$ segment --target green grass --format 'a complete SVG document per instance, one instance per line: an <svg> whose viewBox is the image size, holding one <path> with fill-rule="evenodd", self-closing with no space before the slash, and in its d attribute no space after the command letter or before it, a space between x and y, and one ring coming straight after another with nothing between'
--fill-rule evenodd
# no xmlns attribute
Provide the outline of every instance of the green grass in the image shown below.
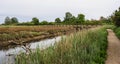
<svg viewBox="0 0 120 64"><path fill-rule="evenodd" d="M120 27L115 27L114 30L115 33L118 38L120 39Z"/></svg>
<svg viewBox="0 0 120 64"><path fill-rule="evenodd" d="M44 50L36 49L36 52L32 53L31 53L28 55L27 55L24 53L21 54L17 56L16 60L16 64L104 64L105 58L106 60L106 56L107 40L107 33L105 27L101 27L103 28L98 28L90 30L86 30L75 33L70 35L71 36L66 37L66 39L62 39L58 44L54 44L56 45L48 48L49 49Z"/></svg>

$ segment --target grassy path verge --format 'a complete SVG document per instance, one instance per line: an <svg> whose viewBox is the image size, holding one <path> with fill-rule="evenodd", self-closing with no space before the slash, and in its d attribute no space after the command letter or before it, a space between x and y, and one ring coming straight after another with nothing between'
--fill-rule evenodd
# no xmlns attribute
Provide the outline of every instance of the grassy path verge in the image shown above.
<svg viewBox="0 0 120 64"><path fill-rule="evenodd" d="M120 42L118 38L117 38L115 34L111 29L107 29L108 33L108 48L107 52L108 58L107 56L106 64L120 64Z"/></svg>

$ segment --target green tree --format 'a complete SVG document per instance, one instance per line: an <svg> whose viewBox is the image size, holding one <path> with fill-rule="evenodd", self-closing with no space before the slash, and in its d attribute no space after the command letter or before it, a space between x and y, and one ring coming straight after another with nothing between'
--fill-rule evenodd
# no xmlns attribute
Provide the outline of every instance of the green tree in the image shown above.
<svg viewBox="0 0 120 64"><path fill-rule="evenodd" d="M45 21L43 21L39 24L44 25L48 25L48 22L44 20Z"/></svg>
<svg viewBox="0 0 120 64"><path fill-rule="evenodd" d="M48 25L55 25L55 22L49 22Z"/></svg>
<svg viewBox="0 0 120 64"><path fill-rule="evenodd" d="M117 9L113 14L113 17L112 15L114 22L115 20L115 25L119 27L120 25L120 7L118 11Z"/></svg>
<svg viewBox="0 0 120 64"><path fill-rule="evenodd" d="M71 13L70 12L66 12L64 20L64 22L70 22L72 17L73 17Z"/></svg>
<svg viewBox="0 0 120 64"><path fill-rule="evenodd" d="M74 16L72 16L71 20L70 18L71 24L75 24L76 22L76 17Z"/></svg>
<svg viewBox="0 0 120 64"><path fill-rule="evenodd" d="M80 24L84 22L85 22L85 15L81 14L78 14L76 22L76 24Z"/></svg>
<svg viewBox="0 0 120 64"><path fill-rule="evenodd" d="M32 17L32 22L34 25L38 25L39 23L39 18L38 20L35 16L33 19Z"/></svg>
<svg viewBox="0 0 120 64"><path fill-rule="evenodd" d="M61 19L60 18L56 18L55 21L57 23L61 23Z"/></svg>
<svg viewBox="0 0 120 64"><path fill-rule="evenodd" d="M19 23L17 18L16 17L12 17L14 18L11 18L11 23L14 24Z"/></svg>
<svg viewBox="0 0 120 64"><path fill-rule="evenodd" d="M100 18L101 23L102 22L108 22L108 18L103 17L102 15Z"/></svg>
<svg viewBox="0 0 120 64"><path fill-rule="evenodd" d="M67 24L75 24L76 22L76 17L71 14L70 12L66 12L64 19L64 21L63 22Z"/></svg>
<svg viewBox="0 0 120 64"><path fill-rule="evenodd" d="M12 22L10 18L8 17L6 17L4 23L7 25L11 24Z"/></svg>

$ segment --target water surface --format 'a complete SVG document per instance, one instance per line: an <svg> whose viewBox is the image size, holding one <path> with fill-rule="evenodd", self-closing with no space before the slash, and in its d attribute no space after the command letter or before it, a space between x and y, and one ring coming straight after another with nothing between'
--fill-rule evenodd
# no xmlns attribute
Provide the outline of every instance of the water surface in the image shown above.
<svg viewBox="0 0 120 64"><path fill-rule="evenodd" d="M18 46L14 48L10 48L7 50L0 50L0 64L14 64L15 58L16 55L22 52L26 52L25 51L22 47L24 46ZM38 47L41 49L45 49L49 47L54 45L56 42L60 41L62 37L60 36L57 37L49 39L42 40L38 42L32 42L28 45L30 45L30 49L36 49ZM9 55L9 56L8 57L8 55Z"/></svg>

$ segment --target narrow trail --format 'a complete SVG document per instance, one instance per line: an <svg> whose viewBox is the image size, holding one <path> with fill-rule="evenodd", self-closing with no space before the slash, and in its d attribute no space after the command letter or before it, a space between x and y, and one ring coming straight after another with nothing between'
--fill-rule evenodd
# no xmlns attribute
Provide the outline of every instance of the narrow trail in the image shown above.
<svg viewBox="0 0 120 64"><path fill-rule="evenodd" d="M120 64L120 40L116 37L115 33L110 29L107 29L108 33L108 38L107 36L108 40L108 45L107 54L108 56L106 61L105 64Z"/></svg>

